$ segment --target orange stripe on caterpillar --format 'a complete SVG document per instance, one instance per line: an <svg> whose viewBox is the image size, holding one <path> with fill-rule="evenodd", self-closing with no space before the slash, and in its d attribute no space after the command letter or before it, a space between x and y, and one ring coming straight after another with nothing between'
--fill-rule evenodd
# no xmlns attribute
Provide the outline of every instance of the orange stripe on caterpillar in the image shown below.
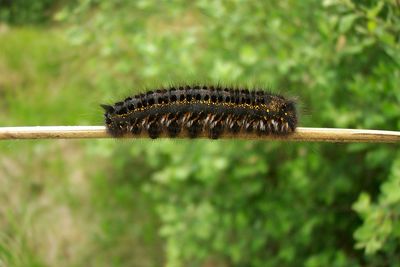
<svg viewBox="0 0 400 267"><path fill-rule="evenodd" d="M147 133L150 138L156 138L163 134L170 137L185 137L194 138L205 135L215 140L225 133L234 134L242 133L261 135L286 135L294 132L298 121L295 102L280 95L269 93L261 90L257 91L250 91L246 89L238 89L209 86L180 86L166 89L161 89L133 96L112 105L101 105L105 111L105 122L107 130L112 136L117 137Z"/></svg>

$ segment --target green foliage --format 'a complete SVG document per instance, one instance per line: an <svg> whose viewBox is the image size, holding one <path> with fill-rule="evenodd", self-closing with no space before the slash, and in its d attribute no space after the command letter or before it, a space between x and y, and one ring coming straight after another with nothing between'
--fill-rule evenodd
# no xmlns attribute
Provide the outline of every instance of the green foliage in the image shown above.
<svg viewBox="0 0 400 267"><path fill-rule="evenodd" d="M133 241L122 242L124 236L133 236L143 228L150 232L159 224L152 211L156 211L160 221L160 234L165 240L165 260L168 267L195 266L397 266L400 261L399 231L400 173L398 147L382 144L319 144L241 141L177 140L106 142L102 140L86 146L99 173L93 174L93 198L90 204L99 215L101 233L94 238L99 244L92 249L106 253L95 264L105 261L113 265L132 265L127 248ZM89 106L102 102L111 102L149 87L184 81L202 81L266 87L299 98L301 126L400 129L400 40L400 10L397 1L306 0L264 1L109 1L89 0L59 9L53 18L67 25L57 32L71 44L61 68L56 67L64 58L53 57L55 67L51 69L51 57L44 52L45 71L56 70L57 81L72 77L72 83L53 94L52 102L39 102L49 114L36 120L45 122L100 123L99 110L91 109L84 119L79 115ZM34 104L21 113L24 98L6 92L9 102L21 107L8 110L20 123ZM15 71L23 67L16 51L8 58ZM128 222L136 214L145 220L138 220L131 226ZM34 89L34 99L41 100L44 95ZM56 117L57 105L68 111ZM5 46L10 56L15 44ZM158 240L151 234L147 234L143 239ZM96 163L101 156L108 164ZM156 266L161 261L151 261ZM36 121L32 115L28 121Z"/></svg>
<svg viewBox="0 0 400 267"><path fill-rule="evenodd" d="M358 241L356 247L365 249L367 254L374 254L380 250L384 250L393 253L399 241L400 233L400 191L398 190L400 186L400 157L397 156L392 166L388 180L383 183L381 187L381 191L377 203L371 203L370 195L366 194L361 194L359 198L353 207L362 217L364 223L355 233L355 237Z"/></svg>
<svg viewBox="0 0 400 267"><path fill-rule="evenodd" d="M61 0L36 0L32 1L28 0L0 0L0 21L5 21L12 24L20 24L39 23L43 23L48 21L51 17L53 10L60 1Z"/></svg>
<svg viewBox="0 0 400 267"><path fill-rule="evenodd" d="M118 9L118 4L96 3L97 13L88 21L78 15L88 25L95 24L95 30L83 32L81 26L70 29L71 41L77 44L87 44L98 50L114 67L108 79L134 71L139 85L153 78L158 81L193 80L190 74L196 73L195 79L231 83L269 84L274 88L283 88L289 94L298 95L307 111L302 114L302 125L317 126L394 129L399 128L400 75L399 70L399 11L394 2L378 1L364 4L347 1L310 1L287 1L276 3L252 1L244 5L237 1L224 2L200 1L189 4L178 1L173 4L143 1ZM383 211L380 204L366 206L364 210L357 208L367 194L375 198L380 194L376 187L392 175L398 155L394 147L366 145L335 146L331 145L290 145L240 142L182 142L174 141L159 143L145 142L132 146L132 156L143 158L147 165L153 169L152 181L143 181L143 189L155 199L162 222L161 234L167 239L166 248L168 266L219 264L230 266L286 266L361 265L384 266L388 261L395 264L399 259L395 233L397 223L396 209L382 213L387 222L383 225L372 214ZM362 227L351 207L361 192L360 200L353 205L364 221ZM365 248L368 255L379 250L381 255L366 256L353 249ZM148 17L145 22L139 16L144 13ZM117 171L122 172L125 168L123 164ZM397 183L393 191L400 189ZM352 238L355 231L356 244ZM115 157L126 157L117 153Z"/></svg>

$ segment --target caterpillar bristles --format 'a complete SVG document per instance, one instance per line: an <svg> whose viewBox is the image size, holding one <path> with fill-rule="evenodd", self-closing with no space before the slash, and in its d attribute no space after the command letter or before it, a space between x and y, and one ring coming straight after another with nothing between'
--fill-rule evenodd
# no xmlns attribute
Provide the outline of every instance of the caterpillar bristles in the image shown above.
<svg viewBox="0 0 400 267"><path fill-rule="evenodd" d="M163 136L174 138L179 137L194 138L204 136L213 139L217 139L224 135L235 136L243 133L247 135L267 135L284 136L294 132L298 122L295 102L280 95L266 92L262 90L249 90L245 88L230 88L221 86L203 85L187 85L183 86L172 86L167 89L159 89L129 97L112 105L100 105L105 111L105 123L108 133L114 137L133 136L145 134L154 139Z"/></svg>

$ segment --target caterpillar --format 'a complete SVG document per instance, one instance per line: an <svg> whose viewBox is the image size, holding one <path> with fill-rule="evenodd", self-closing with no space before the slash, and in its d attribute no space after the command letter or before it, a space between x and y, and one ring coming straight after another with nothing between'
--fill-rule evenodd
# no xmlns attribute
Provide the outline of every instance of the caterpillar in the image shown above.
<svg viewBox="0 0 400 267"><path fill-rule="evenodd" d="M135 136L146 134L153 139L163 136L172 137L186 137L193 138L204 136L213 139L218 139L222 135L236 136L240 134L247 134L284 136L294 132L298 121L295 102L277 94L273 94L262 90L253 90L233 88L227 88L220 86L180 86L150 91L127 98L112 105L100 105L105 111L104 117L107 131L112 137Z"/></svg>

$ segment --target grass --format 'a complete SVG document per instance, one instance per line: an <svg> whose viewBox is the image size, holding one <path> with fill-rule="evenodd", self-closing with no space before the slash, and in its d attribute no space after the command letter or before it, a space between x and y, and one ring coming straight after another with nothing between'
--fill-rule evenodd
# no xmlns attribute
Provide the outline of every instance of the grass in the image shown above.
<svg viewBox="0 0 400 267"><path fill-rule="evenodd" d="M157 266L163 261L162 243L156 235L158 222L149 202L140 191L140 186L130 181L114 179L113 168L109 163L111 155L107 153L107 146L112 145L114 141L104 141L100 144L96 141L36 141L0 142L0 201L0 266ZM99 107L101 90L96 90L97 77L92 75L93 69L90 60L90 51L72 46L66 41L62 31L37 28L7 28L0 33L0 117L3 126L32 125L67 125L102 124ZM94 77L89 82L87 77Z"/></svg>

